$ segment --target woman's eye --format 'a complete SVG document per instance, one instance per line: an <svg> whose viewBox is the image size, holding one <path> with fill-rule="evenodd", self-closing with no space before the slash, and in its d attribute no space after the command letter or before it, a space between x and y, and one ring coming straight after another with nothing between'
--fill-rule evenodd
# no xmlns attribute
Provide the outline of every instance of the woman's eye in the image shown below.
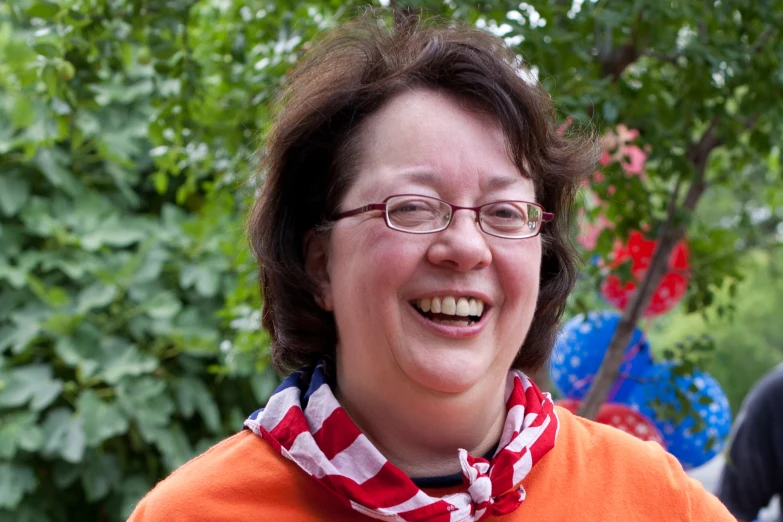
<svg viewBox="0 0 783 522"><path fill-rule="evenodd" d="M512 220L524 220L524 214L517 208L513 206L509 205L499 205L491 208L488 214L491 218L495 219Z"/></svg>
<svg viewBox="0 0 783 522"><path fill-rule="evenodd" d="M412 212L421 210L425 210L424 206L420 204L411 203L407 203L393 209L396 212Z"/></svg>
<svg viewBox="0 0 783 522"><path fill-rule="evenodd" d="M433 212L437 210L433 205L426 201L410 200L412 201L407 201L394 206L391 210L391 212L396 213L403 213L426 212Z"/></svg>
<svg viewBox="0 0 783 522"><path fill-rule="evenodd" d="M494 216L502 218L512 218L516 216L516 214L510 210L508 209L500 209L494 212Z"/></svg>

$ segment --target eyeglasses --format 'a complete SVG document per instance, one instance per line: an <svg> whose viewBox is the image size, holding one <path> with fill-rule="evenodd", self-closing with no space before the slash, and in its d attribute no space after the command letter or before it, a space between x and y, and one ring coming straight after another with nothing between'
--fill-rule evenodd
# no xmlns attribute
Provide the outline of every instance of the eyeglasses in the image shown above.
<svg viewBox="0 0 783 522"><path fill-rule="evenodd" d="M475 212L480 229L487 234L501 238L518 239L533 237L539 234L543 223L554 220L554 214L547 212L538 204L522 201L497 201L474 207L466 207L458 206L436 198L421 195L406 194L389 196L381 203L371 204L335 215L333 221L376 210L383 211L386 224L391 229L414 234L427 234L442 231L449 227L457 210L470 210Z"/></svg>

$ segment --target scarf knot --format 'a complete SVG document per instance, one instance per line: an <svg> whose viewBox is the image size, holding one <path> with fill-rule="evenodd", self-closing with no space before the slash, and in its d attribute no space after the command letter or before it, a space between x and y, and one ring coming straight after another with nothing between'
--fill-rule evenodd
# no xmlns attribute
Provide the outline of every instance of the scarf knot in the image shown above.
<svg viewBox="0 0 783 522"><path fill-rule="evenodd" d="M350 419L333 394L327 378L325 365L322 361L316 366L294 372L280 385L269 400L266 407L255 412L245 421L245 427L263 438L284 457L292 461L350 508L375 519L392 519L410 522L425 522L447 520L451 522L472 522L512 512L520 506L527 495L521 484L531 468L555 445L559 424L550 395L541 392L529 378L519 371L513 370L508 375L505 392L507 413L498 448L491 460L471 456L463 449L458 450L458 458L467 491L434 498L417 487L407 475L388 461Z"/></svg>
<svg viewBox="0 0 783 522"><path fill-rule="evenodd" d="M502 493L496 497L493 491L493 483L491 476L492 468L489 461L483 458L473 457L463 449L459 449L459 458L464 482L467 487L467 491L472 500L472 518L477 521L490 516L500 516L514 511L525 498L525 492L521 485L517 485L510 490Z"/></svg>

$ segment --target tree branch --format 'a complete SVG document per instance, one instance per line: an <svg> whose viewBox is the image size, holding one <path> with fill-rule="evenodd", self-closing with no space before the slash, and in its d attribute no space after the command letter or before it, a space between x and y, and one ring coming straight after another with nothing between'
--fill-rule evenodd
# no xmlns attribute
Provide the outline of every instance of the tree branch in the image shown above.
<svg viewBox="0 0 783 522"><path fill-rule="evenodd" d="M765 46L767 42L777 30L773 26L768 26L762 33L756 43L752 46L751 50L755 53L760 52L761 48Z"/></svg>
<svg viewBox="0 0 783 522"><path fill-rule="evenodd" d="M601 60L602 72L604 76L611 76L614 82L618 79L626 68L638 58L639 54L635 44L631 42L613 50Z"/></svg>
<svg viewBox="0 0 783 522"><path fill-rule="evenodd" d="M671 54L661 53L649 50L641 53L642 56L646 56L654 58L674 65L678 65L678 59L683 55L677 54Z"/></svg>
<svg viewBox="0 0 783 522"><path fill-rule="evenodd" d="M605 28L607 44L601 50L599 54L599 61L602 67L602 72L604 76L611 76L613 81L617 81L625 69L635 61L640 55L638 37L638 26L641 22L642 18L642 11L637 13L632 29L630 40L628 43L614 49L611 48L611 27Z"/></svg>

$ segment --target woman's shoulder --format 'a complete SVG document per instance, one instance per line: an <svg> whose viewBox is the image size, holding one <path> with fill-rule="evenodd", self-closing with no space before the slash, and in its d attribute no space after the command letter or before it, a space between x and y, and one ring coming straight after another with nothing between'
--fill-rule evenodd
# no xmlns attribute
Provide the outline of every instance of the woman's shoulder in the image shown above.
<svg viewBox="0 0 783 522"><path fill-rule="evenodd" d="M312 498L314 482L293 464L284 458L259 436L246 430L224 440L176 470L168 477L160 482L139 502L128 522L148 522L164 520L168 522L231 521L256 520L261 513L277 520L313 520L318 514L308 513L314 503L306 501Z"/></svg>
<svg viewBox="0 0 783 522"><path fill-rule="evenodd" d="M160 481L139 503L128 521L141 522L166 519L172 522L187 519L193 520L193 514L197 513L201 520L210 520L210 516L231 505L223 499L226 492L232 497L239 496L265 473L269 466L274 466L274 459L263 447L264 443L256 436L246 431L242 431L220 442L202 454L194 458L174 471L165 479ZM220 516L228 520L230 513L221 513Z"/></svg>
<svg viewBox="0 0 783 522"><path fill-rule="evenodd" d="M730 521L734 520L716 497L705 491L699 483L687 476L678 461L655 442L643 442L619 430L577 416L558 406L556 410L560 424L555 448L530 473L530 482L526 486L533 498L533 489L550 487L563 488L579 509L578 513L583 516L588 505L603 513L628 510L626 520L684 520L699 520Z"/></svg>
<svg viewBox="0 0 783 522"><path fill-rule="evenodd" d="M640 491L648 490L651 486L661 488L681 488L687 477L677 460L665 451L661 445L655 442L645 442L619 430L578 416L565 409L557 407L557 413L560 424L557 441L553 455L558 462L557 468L575 473L587 473L596 480L605 478L613 482L623 477L628 488L638 487Z"/></svg>

